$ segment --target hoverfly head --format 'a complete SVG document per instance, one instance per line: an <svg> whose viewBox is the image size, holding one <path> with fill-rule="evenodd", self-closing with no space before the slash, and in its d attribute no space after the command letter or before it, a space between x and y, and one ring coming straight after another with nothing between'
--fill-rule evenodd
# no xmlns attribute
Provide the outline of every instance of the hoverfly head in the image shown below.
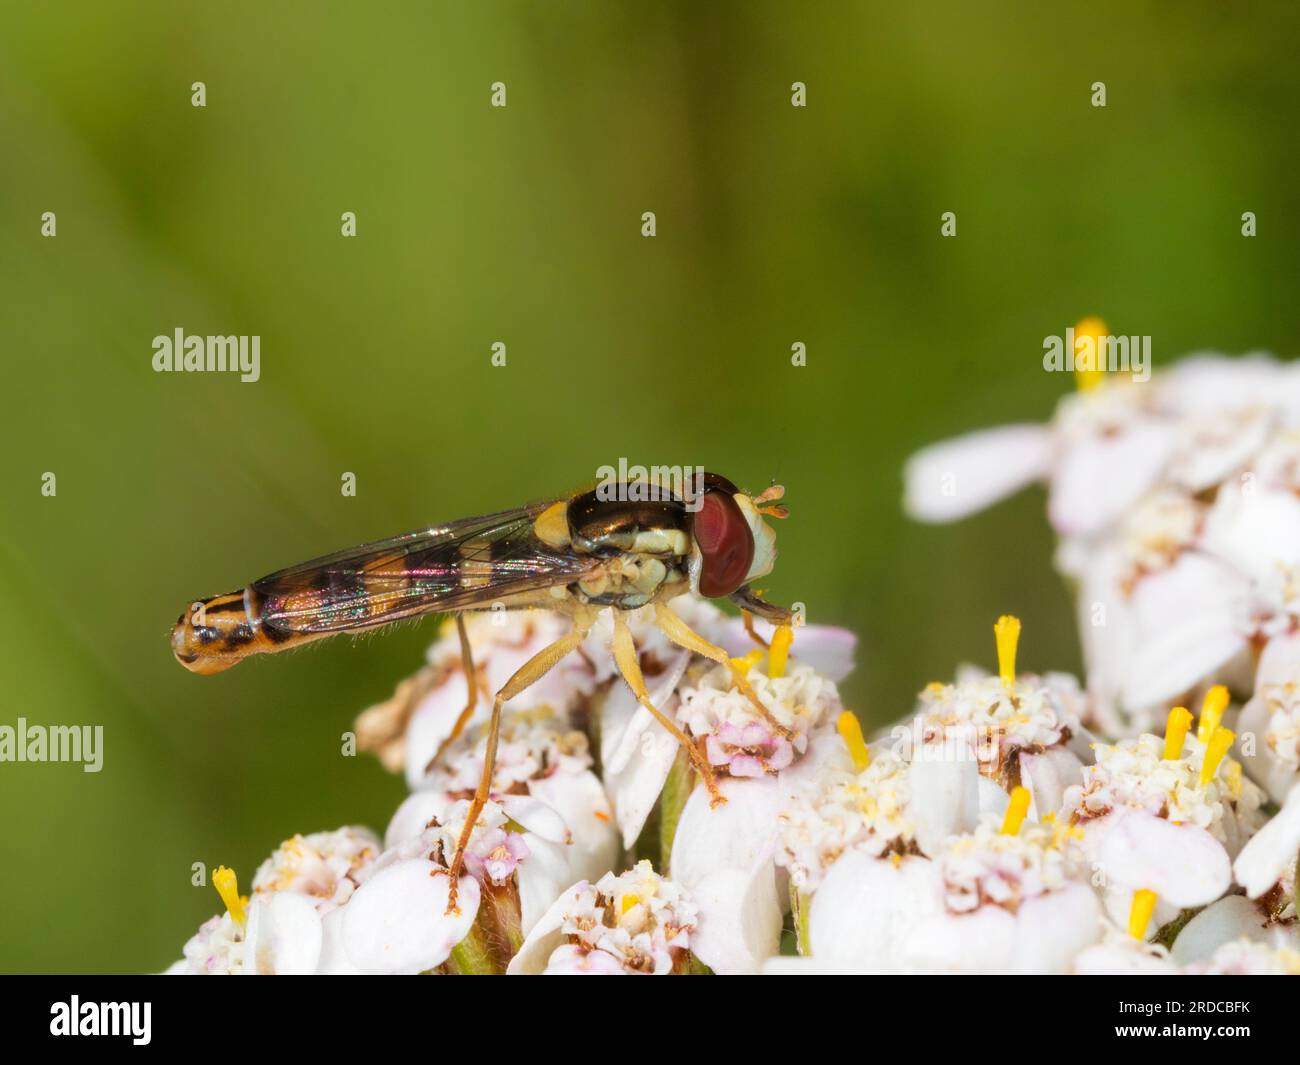
<svg viewBox="0 0 1300 1065"><path fill-rule="evenodd" d="M692 532L694 545L690 567L691 589L706 598L726 597L750 581L772 571L776 559L775 532L764 520L764 516L785 517L784 508L766 506L782 497L783 489L774 485L756 497L750 497L720 475L704 474L703 492L694 515Z"/></svg>

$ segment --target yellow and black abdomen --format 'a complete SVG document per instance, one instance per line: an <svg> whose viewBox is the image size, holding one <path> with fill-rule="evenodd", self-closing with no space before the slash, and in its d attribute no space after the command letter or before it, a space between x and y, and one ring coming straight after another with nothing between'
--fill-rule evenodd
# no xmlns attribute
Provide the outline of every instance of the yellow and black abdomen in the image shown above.
<svg viewBox="0 0 1300 1065"><path fill-rule="evenodd" d="M251 586L242 590L195 602L178 620L173 629L172 650L177 660L190 671L201 674L212 674L226 670L250 655L277 651L318 638L324 634L291 632L263 621L263 598Z"/></svg>

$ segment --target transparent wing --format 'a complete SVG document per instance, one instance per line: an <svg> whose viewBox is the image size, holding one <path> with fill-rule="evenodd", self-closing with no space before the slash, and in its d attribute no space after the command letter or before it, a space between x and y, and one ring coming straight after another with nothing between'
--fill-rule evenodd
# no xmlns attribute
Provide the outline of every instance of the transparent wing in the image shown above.
<svg viewBox="0 0 1300 1065"><path fill-rule="evenodd" d="M600 561L549 547L533 534L533 520L548 504L544 503L421 530L339 552L285 569L255 581L251 586L260 603L261 622L268 633L321 633L368 629L420 614L483 607L509 595L574 582Z"/></svg>

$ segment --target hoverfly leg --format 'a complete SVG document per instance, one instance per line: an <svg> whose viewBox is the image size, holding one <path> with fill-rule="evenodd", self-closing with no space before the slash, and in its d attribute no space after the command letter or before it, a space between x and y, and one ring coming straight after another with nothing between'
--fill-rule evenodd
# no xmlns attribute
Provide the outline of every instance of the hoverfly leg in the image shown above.
<svg viewBox="0 0 1300 1065"><path fill-rule="evenodd" d="M724 649L709 642L693 630L673 611L665 603L655 602L655 622L668 639L680 646L727 667L730 672L733 684L750 702L770 726L786 739L793 738L793 731L779 722L762 702L746 678L747 667L730 657Z"/></svg>
<svg viewBox="0 0 1300 1065"><path fill-rule="evenodd" d="M455 617L460 642L462 668L466 678L467 690L467 704L461 712L448 736L444 739L426 766L424 772L428 773L443 755L450 745L458 739L471 718L477 706L479 685L463 616L458 613Z"/></svg>
<svg viewBox="0 0 1300 1065"><path fill-rule="evenodd" d="M494 696L482 777L473 797L449 867L449 891L447 913L458 912L457 901L458 881L464 865L464 853L480 815L490 795L501 722L503 705L539 680L564 657L579 647L587 635L594 621L594 613L582 612L574 615L572 631L538 652L520 667Z"/></svg>
<svg viewBox="0 0 1300 1065"><path fill-rule="evenodd" d="M629 629L620 611L615 608L614 619L613 652L616 664L641 706L648 710L655 718L686 751L707 789L711 807L727 801L719 792L712 768L698 747L673 720L653 705L640 667L639 658Z"/></svg>
<svg viewBox="0 0 1300 1065"><path fill-rule="evenodd" d="M744 627L746 633L757 645L765 650L769 648L769 643L757 631L754 626L754 616L748 609L742 609L741 613Z"/></svg>

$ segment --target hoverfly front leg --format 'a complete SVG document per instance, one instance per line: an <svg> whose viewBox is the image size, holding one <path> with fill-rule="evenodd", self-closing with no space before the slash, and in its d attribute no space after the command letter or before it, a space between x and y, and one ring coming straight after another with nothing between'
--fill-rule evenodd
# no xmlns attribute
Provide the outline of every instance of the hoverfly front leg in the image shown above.
<svg viewBox="0 0 1300 1065"><path fill-rule="evenodd" d="M539 680L562 659L577 648L586 637L594 621L594 612L582 611L574 615L573 628L568 634L538 652L518 669L494 696L482 777L473 798L448 871L450 880L447 913L458 912L457 895L459 877L464 865L464 853L478 819L490 795L501 721L503 705Z"/></svg>
<svg viewBox="0 0 1300 1065"><path fill-rule="evenodd" d="M743 661L733 660L724 649L711 643L695 632L673 611L664 603L656 602L654 606L656 623L662 632L674 643L723 665L730 671L733 683L758 711L767 723L786 739L792 739L793 731L777 721L770 711L762 702L746 678L747 668Z"/></svg>
<svg viewBox="0 0 1300 1065"><path fill-rule="evenodd" d="M448 736L441 743L424 769L427 774L453 742L459 738L477 706L479 685L463 616L458 613L455 617L460 642L462 668L466 678L467 690L467 704L461 712Z"/></svg>
<svg viewBox="0 0 1300 1065"><path fill-rule="evenodd" d="M747 609L742 609L741 613L745 632L760 648L767 650L770 645L757 631L754 626L754 615Z"/></svg>
<svg viewBox="0 0 1300 1065"><path fill-rule="evenodd" d="M638 700L686 751L707 789L711 807L727 801L719 792L714 774L711 767L699 748L670 717L653 705L641 670L638 655L626 622L619 611L615 608L614 615L613 655L621 673Z"/></svg>

